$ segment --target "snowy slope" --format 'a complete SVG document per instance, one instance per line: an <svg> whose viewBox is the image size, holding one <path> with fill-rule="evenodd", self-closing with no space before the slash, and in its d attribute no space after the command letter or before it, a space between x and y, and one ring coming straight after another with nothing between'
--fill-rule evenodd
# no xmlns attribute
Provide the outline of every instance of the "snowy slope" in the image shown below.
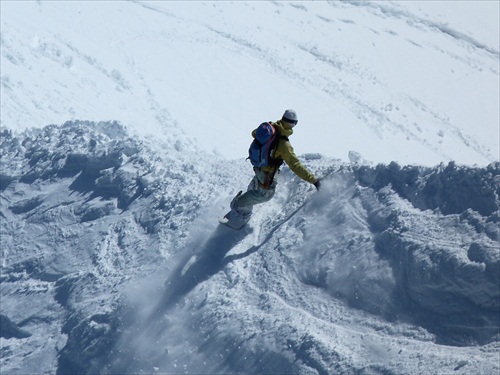
<svg viewBox="0 0 500 375"><path fill-rule="evenodd" d="M8 374L140 373L455 374L494 374L500 371L500 207L498 2L408 2L35 2L1 1L1 114L0 227L2 260L0 276L0 372ZM226 212L231 197L246 186L253 173L244 158L252 128L262 120L276 120L288 106L298 110L300 122L292 141L303 163L324 181L320 193L283 168L274 200L258 208L248 226L239 232L218 226L216 217Z"/></svg>
<svg viewBox="0 0 500 375"><path fill-rule="evenodd" d="M217 226L215 215L222 213L236 185L249 178L237 162L218 169L223 160L211 156L199 161L196 150L178 140L161 145L155 140L136 140L118 123L70 122L17 135L2 132L2 268L1 291L3 319L10 322L8 330L2 323L2 373L36 373L342 373L495 373L499 368L499 275L500 259L498 227L500 164L478 169L450 165L433 168L388 166L373 167L349 165L314 154L303 160L314 173L324 176L324 189L318 193L285 169L279 178L280 190L272 202L258 210L249 225L240 232Z"/></svg>
<svg viewBox="0 0 500 375"><path fill-rule="evenodd" d="M352 149L374 162L433 165L453 160L459 163L485 165L499 158L499 5L498 1L420 2L324 2L177 2L103 2L1 1L2 52L1 125L11 129L58 124L75 119L119 121L134 132L163 136L172 122L209 151L215 150L231 159L245 156L249 131L263 120L276 120L289 106L298 111L301 125L297 130L295 145L299 153L317 152L344 160ZM220 145L221 134L232 141L228 144Z"/></svg>
<svg viewBox="0 0 500 375"><path fill-rule="evenodd" d="M62 349L67 327L76 316L103 314L113 308L120 291L120 285L129 280L149 274L161 262L173 256L186 240L187 227L198 214L199 209L215 198L231 179L214 169L221 161L214 160L193 164L192 149L186 152L181 141L151 145L151 149L169 150L166 158L161 153L149 152L149 144L129 138L122 126L115 123L68 123L60 127L47 127L40 132L35 130L24 138L12 138L6 133L2 133L2 286L2 313L16 322L23 321L35 340L31 346L21 342L12 352L14 361L22 361L7 367L13 370L21 363L20 372L54 369L57 349ZM50 362L40 366L40 357ZM154 214L155 210L165 214L159 216ZM135 202L139 198L140 202L134 210ZM3 348L9 353L10 344ZM55 337L53 342L46 337Z"/></svg>

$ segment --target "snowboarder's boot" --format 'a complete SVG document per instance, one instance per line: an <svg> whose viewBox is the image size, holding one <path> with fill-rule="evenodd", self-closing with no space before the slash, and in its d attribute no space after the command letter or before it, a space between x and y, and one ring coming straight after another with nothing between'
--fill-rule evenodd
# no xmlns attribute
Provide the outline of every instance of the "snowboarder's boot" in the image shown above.
<svg viewBox="0 0 500 375"><path fill-rule="evenodd" d="M230 204L231 211L226 214L223 218L219 220L220 223L230 227L234 229L239 229L243 228L250 219L252 215L252 211L244 208L239 207L238 203L238 199L242 194L241 190L233 199Z"/></svg>
<svg viewBox="0 0 500 375"><path fill-rule="evenodd" d="M239 191L238 193L233 199L230 204L230 208L237 213L242 216L244 220L248 221L250 218L252 214L252 210L246 209L239 206L238 201L239 197L242 195L242 191Z"/></svg>

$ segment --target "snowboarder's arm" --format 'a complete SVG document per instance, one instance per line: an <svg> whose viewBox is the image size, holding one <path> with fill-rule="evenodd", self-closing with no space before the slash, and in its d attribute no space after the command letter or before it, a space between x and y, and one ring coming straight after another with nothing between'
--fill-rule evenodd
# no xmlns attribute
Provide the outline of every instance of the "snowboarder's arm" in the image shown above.
<svg viewBox="0 0 500 375"><path fill-rule="evenodd" d="M289 141L285 142L281 142L280 146L281 150L280 155L289 167L297 176L306 181L310 183L314 184L318 181L314 175L307 170L301 163L298 158L295 154L294 150Z"/></svg>

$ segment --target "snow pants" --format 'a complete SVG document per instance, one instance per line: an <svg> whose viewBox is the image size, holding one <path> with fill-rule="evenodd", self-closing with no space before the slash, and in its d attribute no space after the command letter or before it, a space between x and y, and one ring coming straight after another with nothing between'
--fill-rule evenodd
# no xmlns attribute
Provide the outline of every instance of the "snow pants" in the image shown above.
<svg viewBox="0 0 500 375"><path fill-rule="evenodd" d="M263 172L259 170L255 170L255 176L252 180L248 186L247 191L239 197L237 201L238 211L243 214L247 214L252 212L254 205L263 203L269 201L275 194L276 183L275 179L272 183L269 189L265 189L261 187L259 183L265 181L266 176Z"/></svg>

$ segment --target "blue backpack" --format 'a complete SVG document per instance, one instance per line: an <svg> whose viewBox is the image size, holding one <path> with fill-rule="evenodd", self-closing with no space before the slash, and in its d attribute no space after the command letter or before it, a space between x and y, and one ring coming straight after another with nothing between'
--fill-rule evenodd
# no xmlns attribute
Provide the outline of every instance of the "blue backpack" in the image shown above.
<svg viewBox="0 0 500 375"><path fill-rule="evenodd" d="M253 166L258 168L276 164L276 160L272 156L279 140L278 134L273 125L269 122L265 122L260 124L255 133L255 137L249 148L249 159Z"/></svg>

